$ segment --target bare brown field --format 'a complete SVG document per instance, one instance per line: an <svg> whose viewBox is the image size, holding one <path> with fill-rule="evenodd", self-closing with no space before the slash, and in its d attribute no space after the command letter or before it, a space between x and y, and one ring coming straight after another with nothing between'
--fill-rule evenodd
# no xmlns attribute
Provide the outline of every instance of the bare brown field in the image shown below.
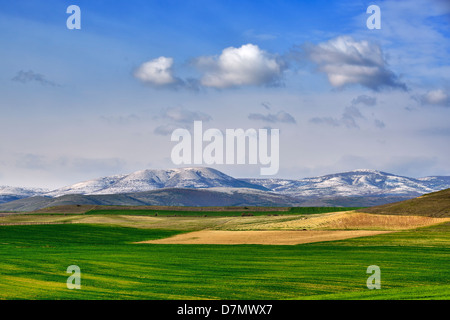
<svg viewBox="0 0 450 320"><path fill-rule="evenodd" d="M269 221L241 224L233 223L236 221L232 221L223 225L219 228L229 230L386 230L391 231L411 229L437 224L450 221L450 218L436 218L421 216L405 216L369 214L365 213L351 211L349 212L340 212L296 217L282 221Z"/></svg>
<svg viewBox="0 0 450 320"><path fill-rule="evenodd" d="M248 216L244 217L238 216L228 217L224 216L210 217L176 216L178 217L126 215L85 215L81 214L75 215L42 215L16 214L0 217L0 225L46 224L55 223L72 223L99 224L138 228L179 230L188 231L195 231L208 229L212 230L235 231L278 231L343 230L368 230L393 231L411 229L450 221L450 218L436 218L420 216L409 216L377 215L351 211L320 214L302 215L256 216Z"/></svg>
<svg viewBox="0 0 450 320"><path fill-rule="evenodd" d="M387 230L400 230L413 229L446 222L450 221L450 218L440 218L421 216L408 216L386 215L370 214L359 212L353 212L343 216L341 219L336 219L328 222L325 228L334 229L366 229L377 228Z"/></svg>
<svg viewBox="0 0 450 320"><path fill-rule="evenodd" d="M222 224L227 221L228 217L159 217L139 216L117 215L111 215L107 216L103 215L93 215L91 216L86 216L73 222L73 223L94 224L102 224L136 228L151 229L179 230L186 231L200 230L213 228Z"/></svg>
<svg viewBox="0 0 450 320"><path fill-rule="evenodd" d="M342 231L231 231L209 230L202 230L178 235L163 239L154 240L139 242L137 243L162 244L221 244L226 245L249 244L274 245L292 245L328 241L342 240L352 238L376 235L391 232L393 231L370 231L364 230Z"/></svg>
<svg viewBox="0 0 450 320"><path fill-rule="evenodd" d="M297 216L262 216L232 217L220 216L216 217L176 216L178 217L126 215L82 215L84 214L62 216L64 215L14 214L8 216L0 217L0 225L46 224L53 223L75 223L94 224L113 225L127 227L151 229L164 229L193 231L207 229L216 229L227 228L231 226L240 226L256 224L261 224L265 222L275 222L292 220L297 218Z"/></svg>

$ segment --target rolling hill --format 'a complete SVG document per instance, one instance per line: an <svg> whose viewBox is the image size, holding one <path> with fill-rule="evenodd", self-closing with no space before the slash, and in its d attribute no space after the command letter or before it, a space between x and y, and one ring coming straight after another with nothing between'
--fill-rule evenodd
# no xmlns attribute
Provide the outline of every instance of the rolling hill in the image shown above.
<svg viewBox="0 0 450 320"><path fill-rule="evenodd" d="M40 196L27 198L5 203L0 205L0 211L32 211L48 207L67 205L102 205L139 206L152 205L163 206L167 205L174 206L262 206L276 207L299 206L302 204L299 200L288 196L259 190L243 188L217 188L201 189L179 188L167 188L155 190L135 193L100 195L83 195L79 194L65 195L53 198Z"/></svg>
<svg viewBox="0 0 450 320"><path fill-rule="evenodd" d="M450 189L440 191L426 194L416 198L394 203L386 204L369 208L361 209L362 212L378 214L401 215L415 215L433 217L450 217Z"/></svg>

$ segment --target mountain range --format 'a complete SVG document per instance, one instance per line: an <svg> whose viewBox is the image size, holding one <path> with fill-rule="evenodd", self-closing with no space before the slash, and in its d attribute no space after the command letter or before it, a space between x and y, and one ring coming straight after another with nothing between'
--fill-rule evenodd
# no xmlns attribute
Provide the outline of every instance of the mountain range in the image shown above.
<svg viewBox="0 0 450 320"><path fill-rule="evenodd" d="M3 203L25 198L42 195L48 192L50 191L46 189L36 188L26 188L16 187L4 186L0 186L0 203Z"/></svg>
<svg viewBox="0 0 450 320"><path fill-rule="evenodd" d="M269 191L266 187L234 178L212 168L183 168L179 169L157 170L144 170L122 175L109 176L78 183L42 194L42 195L54 197L71 194L85 194L89 195L112 194L131 193L148 191L165 188L211 188L215 187L232 188L246 188Z"/></svg>
<svg viewBox="0 0 450 320"><path fill-rule="evenodd" d="M300 195L306 197L364 196L386 195L412 196L412 197L448 188L450 187L450 176L432 176L418 179L400 176L375 170L370 170L362 169L348 172L327 175L296 180L276 179L241 179L244 181L262 186L274 192L292 195Z"/></svg>
<svg viewBox="0 0 450 320"><path fill-rule="evenodd" d="M409 199L428 193L450 188L450 176L434 176L415 179L374 170L360 170L301 179L237 179L211 168L200 167L196 168L182 168L163 170L143 170L132 173L98 178L53 190L6 187L0 187L0 211L28 211L63 204L151 205L218 206L232 205L263 206L371 206Z"/></svg>

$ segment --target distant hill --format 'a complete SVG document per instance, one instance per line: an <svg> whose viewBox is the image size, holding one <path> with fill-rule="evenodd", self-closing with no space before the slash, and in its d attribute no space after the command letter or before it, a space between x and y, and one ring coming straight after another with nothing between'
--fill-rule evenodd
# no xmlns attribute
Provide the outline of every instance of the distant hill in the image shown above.
<svg viewBox="0 0 450 320"><path fill-rule="evenodd" d="M280 207L301 206L302 203L296 199L288 196L259 190L242 188L218 188L200 189L178 188L167 188L143 192L106 195L83 195L79 194L62 196L53 198L49 197L33 197L0 204L0 211L32 211L44 208L65 205L105 205L112 206L116 205L127 206L193 206L259 206Z"/></svg>
<svg viewBox="0 0 450 320"><path fill-rule="evenodd" d="M380 214L401 215L414 215L434 217L450 217L450 189L440 191L431 193L420 196L420 197L403 201L394 203L386 204L378 206L359 210L360 211L368 213Z"/></svg>

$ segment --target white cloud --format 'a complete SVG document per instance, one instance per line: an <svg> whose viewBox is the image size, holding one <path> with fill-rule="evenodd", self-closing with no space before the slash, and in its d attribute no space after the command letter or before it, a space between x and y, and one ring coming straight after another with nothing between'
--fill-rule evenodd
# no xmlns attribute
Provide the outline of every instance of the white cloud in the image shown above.
<svg viewBox="0 0 450 320"><path fill-rule="evenodd" d="M201 57L196 60L196 66L205 71L200 83L205 87L224 88L249 85L274 85L279 81L284 69L284 63L276 57L262 50L258 46L251 44L247 44L237 48L231 47L224 49L220 55L215 57L209 56Z"/></svg>
<svg viewBox="0 0 450 320"><path fill-rule="evenodd" d="M144 63L135 70L134 75L135 77L143 82L151 84L157 86L165 86L175 84L178 80L172 75L173 58L167 57L161 56L161 57L148 61Z"/></svg>
<svg viewBox="0 0 450 320"><path fill-rule="evenodd" d="M429 91L425 94L420 97L420 100L422 104L436 105L446 106L450 106L450 98L449 96L444 90L440 89L435 89L437 90L433 90Z"/></svg>
<svg viewBox="0 0 450 320"><path fill-rule="evenodd" d="M315 45L306 46L306 51L309 59L318 65L319 71L326 73L330 84L335 87L341 87L353 84L359 84L374 90L378 90L383 87L389 87L407 89L403 83L399 82L396 75L388 69L381 48L377 45L368 41L357 41L348 36L340 36L325 42Z"/></svg>

